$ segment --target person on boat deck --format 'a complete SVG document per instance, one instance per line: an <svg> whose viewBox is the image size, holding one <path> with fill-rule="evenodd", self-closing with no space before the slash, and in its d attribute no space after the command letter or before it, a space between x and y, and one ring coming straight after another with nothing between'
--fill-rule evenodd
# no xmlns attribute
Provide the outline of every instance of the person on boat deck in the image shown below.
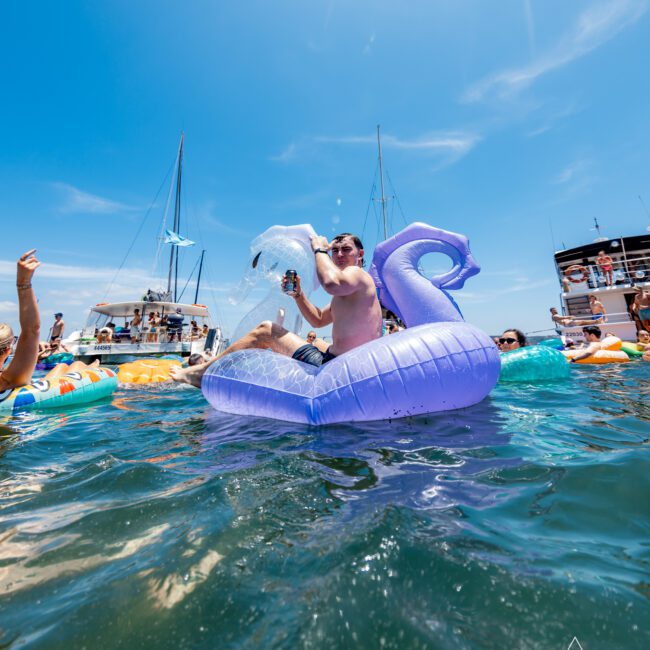
<svg viewBox="0 0 650 650"><path fill-rule="evenodd" d="M201 333L203 337L207 337L209 332L209 328L207 324L204 324L202 329Z"/></svg>
<svg viewBox="0 0 650 650"><path fill-rule="evenodd" d="M173 367L170 374L174 380L189 383L200 388L202 376L211 363L232 352L251 348L270 349L275 352L315 366L320 366L334 358L381 336L381 309L377 298L375 285L370 275L362 269L364 250L360 239L353 234L344 233L335 237L330 244L324 236L312 236L311 242L316 264L316 271L322 287L333 297L327 306L319 308L312 304L303 293L299 277L297 277L294 290L286 293L293 297L300 312L310 325L315 328L332 325L332 345L328 347L324 340L317 338L312 344L271 321L264 321L228 348L220 355L205 363L186 369ZM283 290L286 285L286 275L282 281Z"/></svg>
<svg viewBox="0 0 650 650"><path fill-rule="evenodd" d="M569 362L573 363L586 358L592 355L596 352L602 349L601 339L602 333L601 329L595 325L590 325L582 328L584 336L587 342L587 347L582 349L581 353L571 358Z"/></svg>
<svg viewBox="0 0 650 650"><path fill-rule="evenodd" d="M106 326L100 329L97 335L96 340L97 343L112 343L112 329Z"/></svg>
<svg viewBox="0 0 650 650"><path fill-rule="evenodd" d="M134 308L133 316L130 327L130 334L131 342L134 343L138 342L141 332L141 327L142 319L139 308Z"/></svg>
<svg viewBox="0 0 650 650"><path fill-rule="evenodd" d="M65 324L63 320L63 315L60 311L54 314L55 321L51 329L50 341L52 342L57 340L61 340L64 332Z"/></svg>
<svg viewBox="0 0 650 650"><path fill-rule="evenodd" d="M643 329L650 330L650 292L642 287L636 286L635 288L636 294L633 302L631 306L631 309L638 319L640 324Z"/></svg>
<svg viewBox="0 0 650 650"><path fill-rule="evenodd" d="M182 330L184 323L184 318L182 314L182 309L178 307L175 312L167 317L168 322L169 342L173 342L176 338L179 342L182 337Z"/></svg>
<svg viewBox="0 0 650 650"><path fill-rule="evenodd" d="M554 323L558 326L569 326L573 323L574 319L569 316L564 316L560 315L555 307L551 307L550 310L551 317ZM556 331L559 335L560 332L559 327L556 327Z"/></svg>
<svg viewBox="0 0 650 650"><path fill-rule="evenodd" d="M596 263L605 280L606 286L608 287L612 286L613 282L613 259L608 255L606 255L604 249L598 252L598 256L596 259Z"/></svg>
<svg viewBox="0 0 650 650"><path fill-rule="evenodd" d="M601 324L607 322L606 311L602 303L593 295L589 295L589 304L592 315L589 317L584 317L580 319L574 319L571 325L585 326L593 324Z"/></svg>
<svg viewBox="0 0 650 650"><path fill-rule="evenodd" d="M528 344L525 334L517 328L511 328L511 329L504 331L502 335L498 340L498 345L500 352L506 352L527 346Z"/></svg>
<svg viewBox="0 0 650 650"><path fill-rule="evenodd" d="M157 337L157 329L160 324L160 320L156 312L150 311L148 318L148 328L147 342L155 342Z"/></svg>

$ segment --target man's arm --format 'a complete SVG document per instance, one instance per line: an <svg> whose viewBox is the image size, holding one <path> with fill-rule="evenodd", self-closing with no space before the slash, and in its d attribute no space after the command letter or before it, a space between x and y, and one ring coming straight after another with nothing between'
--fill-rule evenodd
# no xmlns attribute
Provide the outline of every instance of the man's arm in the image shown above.
<svg viewBox="0 0 650 650"><path fill-rule="evenodd" d="M331 306L330 304L323 308L319 308L314 305L305 297L304 293L300 292L300 294L296 294L294 297L299 310L304 317L311 326L318 328L326 326L332 323Z"/></svg>
<svg viewBox="0 0 650 650"><path fill-rule="evenodd" d="M585 359L589 357L593 354L600 349L600 347L591 343L582 353L571 358L570 361L572 363Z"/></svg>
<svg viewBox="0 0 650 650"><path fill-rule="evenodd" d="M350 267L343 269L339 269L334 263L328 254L315 252L318 250L325 250L329 249L329 244L325 237L317 236L312 238L311 243L315 254L317 275L321 284L325 291L331 295L340 296L350 295L360 289L366 282L367 275L360 267Z"/></svg>
<svg viewBox="0 0 650 650"><path fill-rule="evenodd" d="M2 383L9 387L17 387L30 382L38 357L38 348L40 333L40 318L36 298L31 283L33 273L40 264L33 255L35 248L24 254L18 261L16 279L19 307L19 319L21 330L12 361L2 373Z"/></svg>

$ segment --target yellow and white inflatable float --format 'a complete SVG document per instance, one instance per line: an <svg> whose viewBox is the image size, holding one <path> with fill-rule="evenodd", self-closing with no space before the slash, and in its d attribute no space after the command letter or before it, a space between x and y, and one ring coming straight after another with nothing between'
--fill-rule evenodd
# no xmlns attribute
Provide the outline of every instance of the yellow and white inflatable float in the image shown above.
<svg viewBox="0 0 650 650"><path fill-rule="evenodd" d="M629 356L621 349L622 345L622 341L618 337L612 336L607 336L601 340L601 349L596 352L587 358L576 361L576 363L583 364L595 364L624 363L629 362ZM581 354L585 351L578 349L576 350L568 350L562 352L569 359Z"/></svg>
<svg viewBox="0 0 650 650"><path fill-rule="evenodd" d="M120 383L131 383L142 384L157 383L171 381L170 371L172 367L181 367L181 362L176 360L168 359L142 359L132 362L123 364L119 366L117 377Z"/></svg>

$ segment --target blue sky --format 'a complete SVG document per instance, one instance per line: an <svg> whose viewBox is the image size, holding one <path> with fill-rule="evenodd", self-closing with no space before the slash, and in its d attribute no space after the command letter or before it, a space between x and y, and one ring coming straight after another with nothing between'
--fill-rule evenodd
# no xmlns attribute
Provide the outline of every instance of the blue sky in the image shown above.
<svg viewBox="0 0 650 650"><path fill-rule="evenodd" d="M246 306L231 307L225 297L243 273L251 238L271 225L309 222L325 236L347 229L362 234L369 254L378 238L377 209L367 206L376 171L375 125L382 124L385 164L398 200L388 206L394 231L406 221L422 221L467 234L482 272L455 295L467 319L494 334L514 325L531 332L548 326L548 306L557 305L559 289L552 264L552 229L557 247L578 245L594 238L591 219L598 217L605 236L640 235L650 224L638 196L650 206L650 131L648 127L650 38L650 14L647 0L549 1L316 1L214 3L210 2L13 3L5 7L1 42L3 100L0 104L3 141L0 153L0 216L6 235L0 242L0 319L17 324L13 273L15 258L26 249L37 246L42 263L36 284L46 328L54 311L63 311L70 326L83 324L88 306L105 298L107 288L151 205L142 232L107 298L138 297L160 270L153 269L157 236L180 131L186 134L183 234L202 243L208 251L208 289L202 296L232 332ZM185 253L184 267L189 273L199 251Z"/></svg>

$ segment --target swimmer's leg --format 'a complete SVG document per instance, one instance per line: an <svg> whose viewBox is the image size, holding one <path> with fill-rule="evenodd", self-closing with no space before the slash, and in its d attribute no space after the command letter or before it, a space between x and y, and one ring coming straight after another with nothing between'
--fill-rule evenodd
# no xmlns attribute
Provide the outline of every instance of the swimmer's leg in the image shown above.
<svg viewBox="0 0 650 650"><path fill-rule="evenodd" d="M170 373L172 379L177 382L187 383L200 389L203 374L210 365L224 356L233 352L248 349L270 349L277 353L291 357L298 348L307 342L295 334L270 321L264 321L259 325L230 346L218 356L204 363L186 368L172 367Z"/></svg>

